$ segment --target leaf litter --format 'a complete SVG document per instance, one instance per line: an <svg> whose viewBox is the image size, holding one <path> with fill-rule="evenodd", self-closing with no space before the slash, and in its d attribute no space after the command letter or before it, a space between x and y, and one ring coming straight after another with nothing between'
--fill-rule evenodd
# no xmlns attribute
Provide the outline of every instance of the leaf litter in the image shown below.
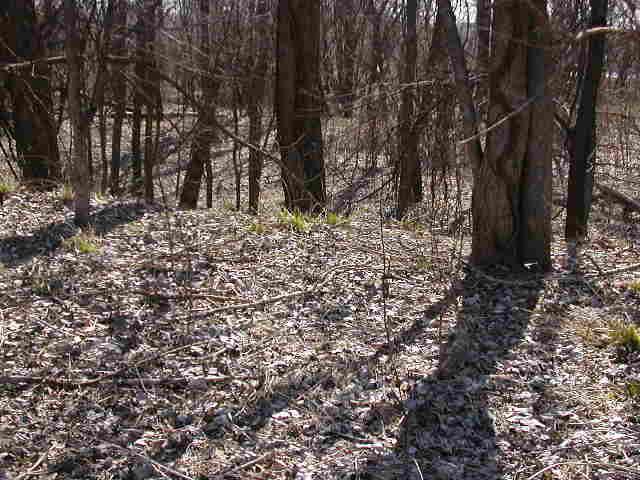
<svg viewBox="0 0 640 480"><path fill-rule="evenodd" d="M129 201L109 201L94 205L94 231L85 239L96 247L83 254L68 240L79 234L57 192L39 193L20 190L4 203L0 241L0 477L128 479L165 478L414 479L619 479L640 478L640 420L637 394L630 386L640 375L638 354L621 351L608 341L611 322L640 322L640 294L628 286L639 279L635 269L605 276L607 270L633 264L640 247L638 223L612 236L610 225L595 216L592 239L585 252L585 272L579 276L562 269L563 244L554 242L554 272L546 277L526 272L478 271L460 260L458 239L386 220L381 227L377 210L361 208L344 224L312 222L307 232L297 232L268 212L259 219L264 231L251 231L256 218L223 208L185 212Z"/></svg>

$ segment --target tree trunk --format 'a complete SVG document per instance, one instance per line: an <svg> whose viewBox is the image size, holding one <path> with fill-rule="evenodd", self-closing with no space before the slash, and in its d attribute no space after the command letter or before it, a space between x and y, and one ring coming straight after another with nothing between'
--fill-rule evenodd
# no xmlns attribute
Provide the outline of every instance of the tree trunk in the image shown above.
<svg viewBox="0 0 640 480"><path fill-rule="evenodd" d="M490 35L491 13L491 0L477 0L476 15L476 64L475 69L476 73L479 77L478 84L478 88L476 92L476 98L482 102L485 98L487 93L486 84L487 86L486 76L489 70L489 49Z"/></svg>
<svg viewBox="0 0 640 480"><path fill-rule="evenodd" d="M153 127L154 123L160 114L161 104L161 97L159 80L154 73L156 69L155 48L156 26L158 15L158 10L162 10L162 0L145 0L144 8L145 18L144 37L146 62L144 72L145 98L144 96L145 111L144 174L144 194L146 202L152 202L154 197L153 182L153 168L157 161L157 144L154 140Z"/></svg>
<svg viewBox="0 0 640 480"><path fill-rule="evenodd" d="M14 116L14 135L23 178L45 186L51 180L60 180L61 170L50 85L50 67L45 63L38 63L32 67L18 70L7 75L7 88L11 97ZM0 61L12 62L33 60L44 56L43 40L37 21L36 12L33 0L4 0L0 5Z"/></svg>
<svg viewBox="0 0 640 480"><path fill-rule="evenodd" d="M398 160L399 176L397 215L400 219L405 215L409 207L422 200L422 185L421 170L418 155L418 133L413 124L415 111L416 91L415 87L417 54L417 0L406 0L405 7L405 26L403 46L403 70L401 78L402 86L402 101L398 121L399 134L398 143Z"/></svg>
<svg viewBox="0 0 640 480"><path fill-rule="evenodd" d="M486 155L474 171L472 261L476 264L502 263L512 265L534 262L546 270L550 265L551 146L553 119L550 98L545 90L545 81L548 73L548 43L549 37L546 0L517 0L507 4L500 3L494 6L491 66L489 84L489 125L499 124L488 134Z"/></svg>
<svg viewBox="0 0 640 480"><path fill-rule="evenodd" d="M265 92L265 78L267 73L268 45L268 27L266 17L268 10L268 0L257 0L255 10L256 23L254 30L252 49L254 63L248 92L249 100L247 108L247 112L249 119L249 143L258 147L263 134L262 123L262 112L261 105ZM262 153L250 148L249 157L249 208L252 213L258 214L260 193L260 182L263 164Z"/></svg>
<svg viewBox="0 0 640 480"><path fill-rule="evenodd" d="M605 46L605 36L601 35L589 36L587 41L588 49L582 81L577 87L579 98L579 104L575 127L570 134L573 137L569 143L571 147L570 155L571 159L569 175L565 237L567 241L580 243L586 237L588 226L588 220L592 199L595 166L596 134L596 110L598 93L603 66ZM608 0L590 0L591 10L590 28L606 26Z"/></svg>
<svg viewBox="0 0 640 480"><path fill-rule="evenodd" d="M357 45L358 40L357 33L357 12L354 4L354 0L335 0L334 11L334 20L336 35L335 41L336 51L337 88L338 102L341 108L341 113L346 117L351 117L353 108L353 104L356 99L355 90L355 69Z"/></svg>
<svg viewBox="0 0 640 480"><path fill-rule="evenodd" d="M210 151L215 132L214 121L216 113L214 103L219 87L219 81L214 78L211 62L211 44L209 27L210 17L210 9L209 0L200 0L199 4L201 21L199 62L201 70L200 80L203 97L203 103L210 106L207 112L202 112L195 128L194 138L191 149L191 155L184 181L180 201L180 207L193 209L197 207L203 173L206 165L210 162Z"/></svg>
<svg viewBox="0 0 640 480"><path fill-rule="evenodd" d="M136 195L140 195L143 181L142 176L142 110L145 103L145 93L149 87L145 84L146 65L145 54L146 39L145 30L146 27L144 19L145 11L142 7L137 13L138 19L134 28L135 32L136 42L135 63L134 68L135 76L133 98L132 129L131 143L132 165L132 190Z"/></svg>
<svg viewBox="0 0 640 480"><path fill-rule="evenodd" d="M75 212L75 223L80 226L88 225L89 220L89 198L90 190L87 157L87 135L88 125L84 117L81 94L81 89L83 74L83 67L81 47L82 43L77 22L78 11L75 0L65 0L64 11L66 34L65 50L69 76L68 89L68 106L73 136L72 182L75 194L74 202Z"/></svg>
<svg viewBox="0 0 640 480"><path fill-rule="evenodd" d="M125 73L126 65L122 64L113 64L111 83L114 106L114 114L112 134L111 170L110 189L112 194L118 194L120 186L120 172L122 131L126 108L127 87ZM125 0L115 0L116 4L115 6L114 19L115 26L114 30L113 51L114 55L123 56L126 54L126 36L125 32L126 26L127 5Z"/></svg>
<svg viewBox="0 0 640 480"><path fill-rule="evenodd" d="M279 0L278 7L276 93L276 110L280 151L283 165L282 178L286 207L291 210L310 211L316 212L323 209L326 201L322 130L321 123L322 99L320 80L320 0Z"/></svg>

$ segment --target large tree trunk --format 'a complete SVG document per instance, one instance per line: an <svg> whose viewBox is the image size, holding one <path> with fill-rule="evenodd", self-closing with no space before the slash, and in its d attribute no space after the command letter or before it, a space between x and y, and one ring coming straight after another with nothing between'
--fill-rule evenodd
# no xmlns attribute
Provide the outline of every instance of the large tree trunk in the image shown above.
<svg viewBox="0 0 640 480"><path fill-rule="evenodd" d="M83 112L81 89L83 74L82 47L82 41L80 37L77 21L78 12L75 0L65 0L64 11L66 34L65 50L68 69L68 107L73 136L72 182L75 194L74 202L75 212L75 224L82 226L87 225L89 221L89 197L90 191L87 149L87 137L88 123Z"/></svg>
<svg viewBox="0 0 640 480"><path fill-rule="evenodd" d="M201 71L200 80L204 105L210 106L206 112L201 112L195 130L190 159L184 181L179 204L181 208L196 209L198 200L203 173L206 165L210 162L210 153L212 141L215 137L214 121L216 113L214 104L219 88L219 81L214 78L211 56L211 44L209 27L210 17L210 9L209 0L199 0L201 24L200 31L200 50L198 54Z"/></svg>
<svg viewBox="0 0 640 480"><path fill-rule="evenodd" d="M282 178L286 206L291 210L310 211L320 211L324 206L326 201L322 130L321 125L322 97L320 82L320 0L278 0L276 96L276 110L280 150L283 165Z"/></svg>
<svg viewBox="0 0 640 480"><path fill-rule="evenodd" d="M405 9L403 60L403 70L401 78L402 86L402 101L398 121L399 134L398 143L398 160L399 176L397 214L398 218L402 218L406 213L409 207L422 199L422 185L421 170L418 155L418 133L413 124L415 111L416 91L415 83L416 75L417 49L417 0L406 0Z"/></svg>
<svg viewBox="0 0 640 480"><path fill-rule="evenodd" d="M475 264L502 263L514 265L533 261L546 270L550 265L550 201L551 145L553 120L550 98L545 91L545 80L548 73L548 32L546 0L516 0L509 3L500 3L494 6L491 66L489 82L489 124L499 124L488 134L486 155L474 171L472 260Z"/></svg>
<svg viewBox="0 0 640 480"><path fill-rule="evenodd" d="M569 133L572 137L569 141L571 161L569 175L565 237L567 241L578 242L583 241L587 233L588 221L592 198L595 166L596 132L596 112L597 100L604 59L605 41L605 35L589 36L588 43L588 50L581 84L577 85L579 104L575 128ZM590 0L591 10L591 19L590 24L592 28L606 25L608 5L608 0Z"/></svg>
<svg viewBox="0 0 640 480"><path fill-rule="evenodd" d="M110 189L112 194L119 194L120 182L120 174L121 152L122 131L126 108L127 87L125 74L126 64L113 64L112 70L111 83L112 95L114 103L114 113L112 133L111 170ZM114 55L123 57L126 53L126 26L127 4L125 0L115 0L114 23L114 37L112 46Z"/></svg>
<svg viewBox="0 0 640 480"><path fill-rule="evenodd" d="M268 0L257 0L255 10L255 17L257 22L254 28L252 48L254 65L249 85L247 113L249 118L249 143L258 147L263 134L262 123L262 112L261 105L265 92L265 79L267 72L268 32L266 16L268 12ZM262 153L250 148L249 157L249 208L251 212L257 213L259 208L260 182L263 164Z"/></svg>
<svg viewBox="0 0 640 480"><path fill-rule="evenodd" d="M32 67L18 70L7 75L7 86L11 96L14 116L14 135L23 178L45 186L51 180L60 180L61 170L55 123L52 109L53 105L50 86L50 67L45 63L38 63ZM40 34L33 0L5 0L0 3L0 61L15 62L41 58L44 54L43 39Z"/></svg>

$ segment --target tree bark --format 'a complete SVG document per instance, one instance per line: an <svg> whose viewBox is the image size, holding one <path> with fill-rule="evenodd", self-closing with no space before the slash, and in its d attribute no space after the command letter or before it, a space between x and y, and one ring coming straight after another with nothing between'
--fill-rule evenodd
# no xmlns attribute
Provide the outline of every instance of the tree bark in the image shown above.
<svg viewBox="0 0 640 480"><path fill-rule="evenodd" d="M406 0L405 7L405 17L403 49L403 70L401 78L402 84L402 101L398 121L399 134L398 143L398 162L399 176L397 214L398 218L402 218L406 213L409 207L422 200L422 183L421 170L418 155L418 133L413 124L415 119L416 86L415 88L417 53L417 0Z"/></svg>
<svg viewBox="0 0 640 480"><path fill-rule="evenodd" d="M14 135L22 174L24 179L44 186L61 178L61 170L50 85L50 66L45 62L38 62L31 67L7 73L7 86L11 97L14 116ZM43 38L37 20L34 0L4 0L0 5L0 61L13 62L34 60L44 56Z"/></svg>
<svg viewBox="0 0 640 480"><path fill-rule="evenodd" d="M88 124L83 113L81 90L83 74L82 45L77 20L78 12L75 0L64 0L64 12L66 32L65 50L68 69L68 106L73 136L72 182L75 195L74 201L75 215L75 223L80 226L88 225L89 221L89 196L90 192L89 175L87 159L87 136Z"/></svg>
<svg viewBox="0 0 640 480"><path fill-rule="evenodd" d="M548 65L548 32L546 0L517 0L513 2L496 4L494 8L491 66L489 82L489 124L496 127L488 133L486 154L474 172L472 261L476 264L502 263L512 265L534 262L544 269L550 267L550 190L552 109L545 88Z"/></svg>
<svg viewBox="0 0 640 480"><path fill-rule="evenodd" d="M565 240L572 242L582 242L586 236L588 228L588 219L592 201L595 165L596 135L596 108L601 76L603 68L605 45L605 36L601 35L589 36L587 42L588 48L582 81L577 87L577 95L579 95L579 104L575 128L568 133L573 137L569 140L571 161L569 175L567 205L567 212L565 230ZM608 0L590 0L591 10L590 28L606 26Z"/></svg>
<svg viewBox="0 0 640 480"><path fill-rule="evenodd" d="M323 209L326 201L323 143L321 122L322 100L320 76L320 0L279 0L278 7L276 91L276 111L281 159L284 166L282 175L285 203L288 209L317 212Z"/></svg>

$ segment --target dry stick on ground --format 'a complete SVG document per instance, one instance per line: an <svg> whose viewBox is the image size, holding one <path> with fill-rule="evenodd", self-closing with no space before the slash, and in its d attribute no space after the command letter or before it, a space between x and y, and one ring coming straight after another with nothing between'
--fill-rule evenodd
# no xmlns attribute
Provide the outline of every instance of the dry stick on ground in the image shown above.
<svg viewBox="0 0 640 480"><path fill-rule="evenodd" d="M120 451L128 454L132 454L144 460L154 466L158 471L164 475L165 472L186 480L195 480L194 478L187 475L175 469L152 459L147 456L116 444L106 441L104 443Z"/></svg>
<svg viewBox="0 0 640 480"><path fill-rule="evenodd" d="M42 454L34 464L26 471L15 477L15 480L21 480L30 476L38 476L40 475L36 470L43 462L46 458L48 454L52 447L48 447Z"/></svg>

